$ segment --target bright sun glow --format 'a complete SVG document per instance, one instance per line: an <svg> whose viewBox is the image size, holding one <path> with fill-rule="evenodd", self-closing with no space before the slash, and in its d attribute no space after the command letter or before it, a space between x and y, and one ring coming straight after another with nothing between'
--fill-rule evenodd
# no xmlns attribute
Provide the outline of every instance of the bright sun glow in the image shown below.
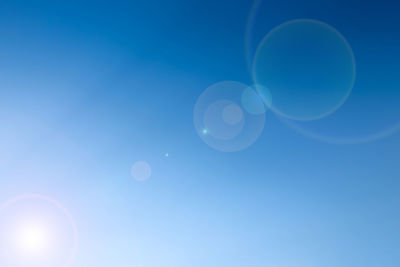
<svg viewBox="0 0 400 267"><path fill-rule="evenodd" d="M32 256L37 257L43 256L48 249L50 245L49 234L45 226L36 224L27 224L23 225L17 229L16 238L16 245L19 252L27 256Z"/></svg>
<svg viewBox="0 0 400 267"><path fill-rule="evenodd" d="M7 266L38 266L48 266L53 267L70 266L75 256L78 246L78 234L76 225L74 220L67 210L58 202L50 198L40 195L31 194L27 195L22 195L11 199L1 206L0 202L0 267Z"/></svg>

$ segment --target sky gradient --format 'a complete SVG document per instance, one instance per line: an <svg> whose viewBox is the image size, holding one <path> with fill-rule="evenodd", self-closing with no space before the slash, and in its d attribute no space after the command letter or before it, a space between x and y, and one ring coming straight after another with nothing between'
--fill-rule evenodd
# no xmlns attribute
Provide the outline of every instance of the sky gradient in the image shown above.
<svg viewBox="0 0 400 267"><path fill-rule="evenodd" d="M78 234L78 248L70 267L222 267L398 267L400 260L400 217L398 208L400 203L400 83L400 5L389 0L373 1L310 0L302 1L195 0L105 1L5 1L0 3L0 176L0 204L24 194L36 194L56 200L73 218ZM265 114L265 125L259 137L244 149L233 152L224 152L213 148L203 141L194 124L194 108L202 93L211 86L222 81L232 81L253 85L253 60L261 40L278 25L296 19L317 20L332 26L346 39L354 54L356 70L355 83L348 98L338 110L322 119L310 121L291 121L268 109ZM144 181L136 181L130 171L137 161L146 161L151 167L151 176ZM7 215L0 210L0 229ZM15 266L53 267L57 266L24 264ZM6 261L0 250L0 266Z"/></svg>

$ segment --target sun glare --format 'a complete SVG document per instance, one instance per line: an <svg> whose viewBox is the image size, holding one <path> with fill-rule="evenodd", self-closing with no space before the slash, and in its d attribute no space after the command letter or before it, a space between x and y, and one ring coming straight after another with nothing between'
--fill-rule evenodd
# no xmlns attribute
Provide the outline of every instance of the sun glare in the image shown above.
<svg viewBox="0 0 400 267"><path fill-rule="evenodd" d="M30 224L23 225L17 229L16 237L16 247L20 253L26 256L30 256L39 257L43 256L48 250L50 246L50 238L49 234L44 225L32 223Z"/></svg>

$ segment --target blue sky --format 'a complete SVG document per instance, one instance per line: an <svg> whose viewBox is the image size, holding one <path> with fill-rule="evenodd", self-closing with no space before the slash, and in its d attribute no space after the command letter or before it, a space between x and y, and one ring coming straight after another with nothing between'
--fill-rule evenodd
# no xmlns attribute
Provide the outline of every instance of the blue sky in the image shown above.
<svg viewBox="0 0 400 267"><path fill-rule="evenodd" d="M22 1L3 1L0 5L0 108L0 202L28 193L46 195L60 202L74 218L79 232L79 248L71 266L168 267L240 267L244 266L261 267L396 267L399 263L400 148L399 121L400 114L399 45L400 6L392 1L290 1L260 1L255 10L251 1L182 0L120 1ZM302 18L315 19L333 26L346 38L354 53L357 68L355 85L345 104L329 117L309 122L285 121L271 111L266 112L266 123L261 136L245 150L229 153L215 150L202 141L193 124L193 109L201 93L211 85L228 79L252 85L252 74L248 67L260 41L269 31L284 22ZM152 176L144 182L134 181L130 172L135 161L146 161L152 166Z"/></svg>

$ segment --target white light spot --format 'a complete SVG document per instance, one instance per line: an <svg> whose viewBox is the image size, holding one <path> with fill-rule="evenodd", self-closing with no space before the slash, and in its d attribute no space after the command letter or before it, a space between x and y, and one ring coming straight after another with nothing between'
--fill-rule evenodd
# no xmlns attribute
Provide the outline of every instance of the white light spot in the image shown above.
<svg viewBox="0 0 400 267"><path fill-rule="evenodd" d="M37 194L26 194L11 199L0 206L0 255L3 250L3 255L0 256L0 266L70 266L76 254L78 246L78 234L76 225L74 220L70 213L57 201L45 196Z"/></svg>
<svg viewBox="0 0 400 267"><path fill-rule="evenodd" d="M50 235L45 226L35 223L28 223L30 224L25 224L19 227L16 231L15 237L15 242L16 248L21 255L32 257L43 257L50 248Z"/></svg>

